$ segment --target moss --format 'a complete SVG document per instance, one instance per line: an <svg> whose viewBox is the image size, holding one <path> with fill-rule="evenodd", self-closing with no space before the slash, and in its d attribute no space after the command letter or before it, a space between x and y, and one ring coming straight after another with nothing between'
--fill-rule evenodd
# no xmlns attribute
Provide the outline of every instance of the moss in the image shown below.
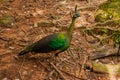
<svg viewBox="0 0 120 80"><path fill-rule="evenodd" d="M114 33L113 39L114 41L114 45L117 46L120 42L120 30L119 30L115 32Z"/></svg>
<svg viewBox="0 0 120 80"><path fill-rule="evenodd" d="M111 64L104 64L100 63L92 62L93 70L99 72L111 74L114 76L120 76L120 64L115 65Z"/></svg>
<svg viewBox="0 0 120 80"><path fill-rule="evenodd" d="M95 20L98 22L105 22L103 21L111 19L112 15L108 13L107 12L102 10L98 10L97 13Z"/></svg>
<svg viewBox="0 0 120 80"><path fill-rule="evenodd" d="M119 67L117 72L117 76L120 76L120 64L118 64Z"/></svg>
<svg viewBox="0 0 120 80"><path fill-rule="evenodd" d="M8 2L10 0L0 0L0 2Z"/></svg>
<svg viewBox="0 0 120 80"><path fill-rule="evenodd" d="M6 15L2 15L0 18L0 25L4 26L2 25L7 26L8 26L12 23L14 22L14 18L12 16Z"/></svg>
<svg viewBox="0 0 120 80"><path fill-rule="evenodd" d="M120 0L108 0L108 1L100 5L98 11L97 9L95 20L98 22L103 22L107 20L118 19L120 18ZM117 23L118 25L118 22L114 22Z"/></svg>
<svg viewBox="0 0 120 80"><path fill-rule="evenodd" d="M92 62L93 68L94 71L104 73L108 73L108 70L105 64L100 63Z"/></svg>

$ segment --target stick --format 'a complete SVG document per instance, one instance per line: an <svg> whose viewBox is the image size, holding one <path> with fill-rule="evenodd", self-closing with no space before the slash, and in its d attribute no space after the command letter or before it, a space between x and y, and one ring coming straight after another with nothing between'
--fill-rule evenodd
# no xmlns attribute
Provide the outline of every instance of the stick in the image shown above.
<svg viewBox="0 0 120 80"><path fill-rule="evenodd" d="M38 62L39 63L48 71L49 71L51 70L46 67L48 66L46 66L41 62L40 62L38 58L35 58Z"/></svg>
<svg viewBox="0 0 120 80"><path fill-rule="evenodd" d="M4 37L0 37L0 40L7 41L8 41L11 40Z"/></svg>
<svg viewBox="0 0 120 80"><path fill-rule="evenodd" d="M66 78L58 68L51 62L50 63L53 67L61 76L64 80L68 80Z"/></svg>
<svg viewBox="0 0 120 80"><path fill-rule="evenodd" d="M86 61L87 61L87 57L85 56L84 55L84 60L81 67L80 78L81 76L84 72L84 69L83 71Z"/></svg>
<svg viewBox="0 0 120 80"><path fill-rule="evenodd" d="M21 75L19 71L18 73L20 78L20 80L23 80Z"/></svg>
<svg viewBox="0 0 120 80"><path fill-rule="evenodd" d="M65 73L70 76L75 77L77 79L83 80L87 80L88 79L84 79L76 76L65 71L60 69L60 71L64 72Z"/></svg>
<svg viewBox="0 0 120 80"><path fill-rule="evenodd" d="M18 70L18 74L19 74L21 80L23 80L21 75L20 72L21 69L24 63L25 59L25 56L24 58L21 65L20 66Z"/></svg>

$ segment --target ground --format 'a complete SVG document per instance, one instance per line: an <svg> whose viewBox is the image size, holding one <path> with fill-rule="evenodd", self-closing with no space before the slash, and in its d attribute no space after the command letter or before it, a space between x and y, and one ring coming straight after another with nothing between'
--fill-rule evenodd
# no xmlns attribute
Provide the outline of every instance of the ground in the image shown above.
<svg viewBox="0 0 120 80"><path fill-rule="evenodd" d="M88 70L84 69L84 65L89 62L88 57L94 50L94 46L86 41L86 37L83 31L82 27L89 27L94 23L95 23L94 19L94 15L98 5L104 2L106 0L90 0L90 4L85 0L32 0L1 0L0 5L0 16L4 15L8 17L10 17L10 22L4 25L0 25L0 80L65 80L109 80L109 78L107 74L105 74L95 73ZM52 58L44 58L45 54L31 54L31 53L25 56L20 57L18 60L17 55L17 54L27 46L47 35L57 32L65 32L71 21L71 16L73 11L76 4L78 5L79 12L81 16L81 17L77 19L72 41L70 47L67 51L61 53L58 57ZM87 36L87 39L89 40L92 38L89 36ZM109 61L107 58L104 62Z"/></svg>

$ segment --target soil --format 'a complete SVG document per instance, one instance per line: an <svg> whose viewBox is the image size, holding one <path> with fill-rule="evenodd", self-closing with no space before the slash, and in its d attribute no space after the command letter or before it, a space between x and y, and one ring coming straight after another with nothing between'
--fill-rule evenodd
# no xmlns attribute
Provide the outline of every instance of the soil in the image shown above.
<svg viewBox="0 0 120 80"><path fill-rule="evenodd" d="M88 58L87 58L94 50L94 45L87 42L86 39L85 35L82 28L80 27L89 27L94 23L95 23L94 19L94 15L98 5L104 2L106 0L90 0L90 4L85 0L1 0L0 5L0 16L5 15L9 16L13 18L7 25L0 25L0 80L65 80L109 80L109 76L107 74L103 74L92 72L83 68L86 63L90 63ZM71 17L70 12L72 13L76 4L78 5L79 12L81 16L81 17L77 19L75 29L73 35L73 37L70 48L67 51L60 53L58 57L53 58L47 58L45 57L51 54L32 54L30 53L26 55L19 58L17 57L18 53L22 50L27 46L37 41L43 37L50 34L58 32L62 32L66 31L67 27L70 23L71 21ZM86 38L90 40L93 39L89 36ZM102 62L109 61L107 58L106 60ZM86 6L88 6L93 6L90 8Z"/></svg>

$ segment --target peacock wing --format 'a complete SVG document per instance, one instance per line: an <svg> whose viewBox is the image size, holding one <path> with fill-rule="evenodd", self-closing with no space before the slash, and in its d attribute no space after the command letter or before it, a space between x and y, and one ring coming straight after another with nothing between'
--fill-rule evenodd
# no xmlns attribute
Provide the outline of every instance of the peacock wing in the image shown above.
<svg viewBox="0 0 120 80"><path fill-rule="evenodd" d="M55 34L49 35L36 42L33 44L31 45L33 46L31 52L36 52L45 53L56 50L54 49L53 48L49 46L52 41L57 35L57 33Z"/></svg>

